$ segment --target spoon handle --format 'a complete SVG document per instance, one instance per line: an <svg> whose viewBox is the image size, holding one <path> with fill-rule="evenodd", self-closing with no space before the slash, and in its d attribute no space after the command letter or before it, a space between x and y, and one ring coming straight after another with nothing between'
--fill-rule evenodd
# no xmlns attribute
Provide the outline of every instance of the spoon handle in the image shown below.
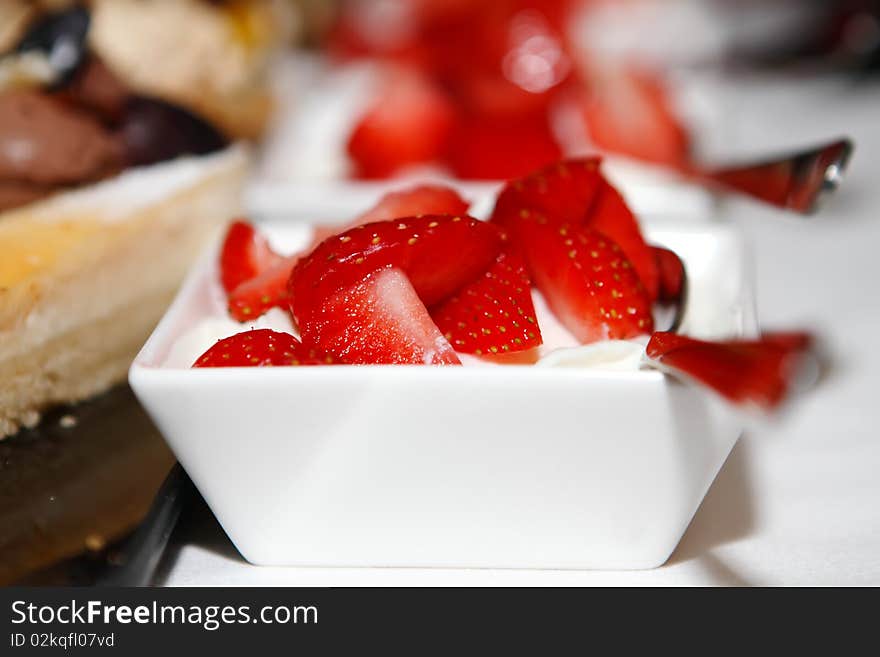
<svg viewBox="0 0 880 657"><path fill-rule="evenodd" d="M723 190L741 193L758 199L775 206L805 215L813 213L818 207L820 199L835 190L839 185L854 148L852 141L845 137L807 150L754 163L716 169L697 169L690 172L694 178Z"/></svg>
<svg viewBox="0 0 880 657"><path fill-rule="evenodd" d="M108 562L104 567L102 572L97 573L93 584L97 586L148 586L164 552L173 531L185 507L199 495L182 466L178 463L172 469L158 492L151 508L146 517L125 545L112 563Z"/></svg>

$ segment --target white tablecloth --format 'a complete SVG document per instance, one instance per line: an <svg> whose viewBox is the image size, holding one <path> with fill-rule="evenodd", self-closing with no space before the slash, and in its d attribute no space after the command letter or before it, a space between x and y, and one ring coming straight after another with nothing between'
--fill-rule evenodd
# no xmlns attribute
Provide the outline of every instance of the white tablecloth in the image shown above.
<svg viewBox="0 0 880 657"><path fill-rule="evenodd" d="M844 134L854 137L858 147L842 191L811 221L781 218L777 212L747 201L727 202L724 216L742 226L754 245L759 314L763 328L812 327L825 338L835 366L828 379L778 422L745 435L736 446L667 565L652 571L618 572L374 569L262 568L245 564L214 522L185 529L164 560L157 581L169 585L294 585L298 586L405 585L811 585L880 584L880 293L880 84L856 85L841 79L797 82L749 78L714 85L714 99L724 110L724 125L703 135L703 142L714 155L744 155L790 148Z"/></svg>

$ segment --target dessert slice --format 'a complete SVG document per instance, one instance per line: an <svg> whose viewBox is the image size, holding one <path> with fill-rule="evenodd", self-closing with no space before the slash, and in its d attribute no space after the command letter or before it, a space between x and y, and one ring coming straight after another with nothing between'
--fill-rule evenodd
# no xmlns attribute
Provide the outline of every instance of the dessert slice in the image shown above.
<svg viewBox="0 0 880 657"><path fill-rule="evenodd" d="M248 157L242 147L231 147L216 154L183 158L161 164L130 169L114 178L0 213L0 437L11 435L20 427L37 423L40 410L51 404L81 400L123 379L128 366L173 295L189 264L211 234L239 210L239 197Z"/></svg>
<svg viewBox="0 0 880 657"><path fill-rule="evenodd" d="M182 3L79 2L31 13L0 57L0 438L38 421L40 410L55 403L78 401L123 380L129 363L170 300L188 265L217 228L239 212L239 195L248 157L244 147L228 146L231 140L258 134L267 118L265 60L277 37L267 2L256 0L220 6L199 0ZM174 16L185 22L185 28L166 23ZM254 33L245 38L242 24L252 25ZM236 70L234 85L222 72ZM163 39L154 38L161 23ZM127 29L135 21L142 29Z"/></svg>

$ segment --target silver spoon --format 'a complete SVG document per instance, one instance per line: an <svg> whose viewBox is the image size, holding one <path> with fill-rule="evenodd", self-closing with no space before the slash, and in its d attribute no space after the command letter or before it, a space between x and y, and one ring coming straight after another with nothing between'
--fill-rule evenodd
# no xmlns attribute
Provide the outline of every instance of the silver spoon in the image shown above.
<svg viewBox="0 0 880 657"><path fill-rule="evenodd" d="M853 142L846 137L799 152L783 155L756 162L715 169L702 169L698 167L685 171L685 175L710 186L724 191L741 193L778 207L802 214L811 214L816 210L822 197L834 191L839 185L854 148Z"/></svg>

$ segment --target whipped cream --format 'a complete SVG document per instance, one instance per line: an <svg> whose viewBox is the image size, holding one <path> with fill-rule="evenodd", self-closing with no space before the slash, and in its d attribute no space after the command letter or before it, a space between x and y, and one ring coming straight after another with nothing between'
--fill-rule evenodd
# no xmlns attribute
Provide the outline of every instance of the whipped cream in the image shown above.
<svg viewBox="0 0 880 657"><path fill-rule="evenodd" d="M543 344L535 350L498 358L483 358L468 354L458 354L464 366L492 366L533 365L555 367L575 367L605 370L637 370L648 337L627 341L609 340L581 346L567 329L556 319L540 293L533 289L532 295L537 320L542 332ZM208 349L221 339L252 329L269 329L299 336L287 311L277 308L273 308L256 320L240 323L225 314L217 314L201 319L174 342L162 366L170 368L189 368Z"/></svg>

